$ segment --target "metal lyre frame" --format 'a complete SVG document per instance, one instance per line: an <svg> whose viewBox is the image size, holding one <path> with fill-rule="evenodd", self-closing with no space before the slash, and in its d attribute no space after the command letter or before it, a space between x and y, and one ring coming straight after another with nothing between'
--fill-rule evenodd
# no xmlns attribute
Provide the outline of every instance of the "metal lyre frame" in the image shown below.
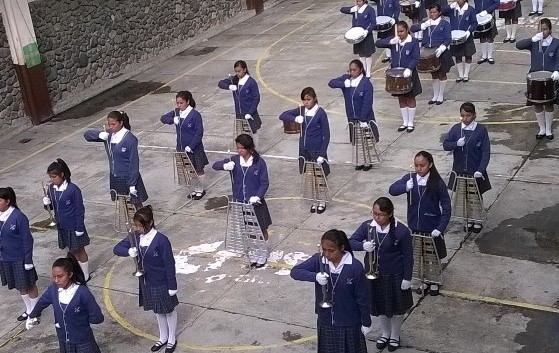
<svg viewBox="0 0 559 353"><path fill-rule="evenodd" d="M364 165L373 165L373 156L376 162L380 162L380 154L377 145L376 140L371 127L371 124L377 124L372 120L367 123L367 127L363 129L357 121L351 121L348 123L349 127L353 131L352 150L352 160L355 166ZM370 155L373 151L374 156Z"/></svg>
<svg viewBox="0 0 559 353"><path fill-rule="evenodd" d="M328 299L328 284L324 285L321 285L322 297L322 299L320 303L319 302L319 307L324 308L331 308L333 304L332 305L332 301ZM320 255L319 262L319 269L321 274L327 274L325 268L325 264L324 262L325 258L322 251L321 246L319 243L318 246Z"/></svg>
<svg viewBox="0 0 559 353"><path fill-rule="evenodd" d="M189 188L189 194L191 194L194 187L200 187L203 191L204 186L199 176L194 167L190 158L186 152L182 152L174 151L173 156L175 166L174 171L174 179L176 184L180 186L185 186Z"/></svg>
<svg viewBox="0 0 559 353"><path fill-rule="evenodd" d="M139 245L137 241L133 227L133 223L130 222L126 224L127 228L127 236L130 243L130 246L136 248L138 251L138 256L134 257L135 269L133 273L134 277L140 277L144 275L143 262L141 258L141 253Z"/></svg>
<svg viewBox="0 0 559 353"><path fill-rule="evenodd" d="M483 223L484 213L483 201L476 180L472 175L460 174L453 171L454 177L454 184L452 190L452 217L463 220L467 224L471 222L476 222Z"/></svg>
<svg viewBox="0 0 559 353"><path fill-rule="evenodd" d="M115 195L115 212L113 224L115 231L119 233L129 232L129 224L133 224L133 218L136 211L134 204L132 204L131 199L129 195L118 194L115 189L110 190L111 195Z"/></svg>
<svg viewBox="0 0 559 353"><path fill-rule="evenodd" d="M50 195L49 188L50 190L50 183L46 184L42 182L41 181L41 185L43 190L44 196L49 198L51 200L51 204L50 205L46 205L45 207L49 215L50 223L46 226L49 227L55 227L56 225L54 210L54 205L52 202L53 198Z"/></svg>
<svg viewBox="0 0 559 353"><path fill-rule="evenodd" d="M239 117L241 118L235 118L234 125L235 123L234 128L235 134L234 139L238 136L242 134L246 134L254 138L252 130L249 123L248 122L244 117Z"/></svg>
<svg viewBox="0 0 559 353"><path fill-rule="evenodd" d="M441 283L442 271L442 265L433 239L428 233L412 233L413 254L414 260L413 273L412 277L424 283L426 282Z"/></svg>
<svg viewBox="0 0 559 353"><path fill-rule="evenodd" d="M374 249L372 253L368 253L368 258L369 270L366 274L366 278L370 280L377 280L380 276L378 269L378 256L380 248L380 244L378 240L378 235L376 227L368 227L367 237L367 241L372 241L375 245Z"/></svg>
<svg viewBox="0 0 559 353"><path fill-rule="evenodd" d="M327 203L331 201L327 180L322 165L314 161L308 161L302 155L298 158L303 160L303 171L300 188L301 195L304 200L310 200L316 203Z"/></svg>

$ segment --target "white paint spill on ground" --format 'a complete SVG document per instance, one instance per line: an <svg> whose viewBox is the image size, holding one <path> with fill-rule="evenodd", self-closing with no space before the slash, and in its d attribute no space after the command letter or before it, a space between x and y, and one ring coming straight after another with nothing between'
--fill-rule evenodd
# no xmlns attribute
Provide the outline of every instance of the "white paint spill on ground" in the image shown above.
<svg viewBox="0 0 559 353"><path fill-rule="evenodd" d="M184 252L191 255L197 254L210 253L216 252L223 242L224 241L218 241L218 242L203 244L198 245L194 246L190 246L186 251L185 250L181 250L181 256L183 251Z"/></svg>
<svg viewBox="0 0 559 353"><path fill-rule="evenodd" d="M178 255L174 257L175 261L176 273L181 274L189 274L196 273L200 267L199 265L193 265L188 263L188 256L186 255Z"/></svg>
<svg viewBox="0 0 559 353"><path fill-rule="evenodd" d="M287 264L293 266L300 262L304 261L310 257L311 256L307 254L302 252L294 252L292 253L287 253L287 254L283 256L283 261Z"/></svg>
<svg viewBox="0 0 559 353"><path fill-rule="evenodd" d="M290 275L290 270L288 269L282 269L274 273L275 274L281 276L286 276Z"/></svg>
<svg viewBox="0 0 559 353"><path fill-rule="evenodd" d="M284 256L284 252L280 250L275 250L277 251L272 251L269 256L269 261L275 262L279 262L282 258Z"/></svg>
<svg viewBox="0 0 559 353"><path fill-rule="evenodd" d="M222 280L223 279L227 277L227 275L225 274L221 274L219 275L215 275L208 277L206 277L206 279L205 283L211 283Z"/></svg>

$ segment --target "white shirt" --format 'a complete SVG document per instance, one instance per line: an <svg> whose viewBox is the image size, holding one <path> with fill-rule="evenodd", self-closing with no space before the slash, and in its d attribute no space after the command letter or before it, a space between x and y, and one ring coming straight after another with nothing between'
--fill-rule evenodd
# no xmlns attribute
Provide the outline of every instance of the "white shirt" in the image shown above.
<svg viewBox="0 0 559 353"><path fill-rule="evenodd" d="M244 76L240 79L239 78L238 85L240 86L245 85L247 81L250 76L248 74L244 74L246 75Z"/></svg>
<svg viewBox="0 0 559 353"><path fill-rule="evenodd" d="M15 208L16 207L10 206L7 210L1 213L0 214L0 221L5 222L9 217Z"/></svg>
<svg viewBox="0 0 559 353"><path fill-rule="evenodd" d="M68 186L68 182L65 180L60 186L54 185L53 186L54 190L59 191L57 192L62 192L66 190Z"/></svg>
<svg viewBox="0 0 559 353"><path fill-rule="evenodd" d="M363 74L360 74L357 78L353 79L350 78L350 86L352 87L356 87L358 86L360 82L363 77Z"/></svg>
<svg viewBox="0 0 559 353"><path fill-rule="evenodd" d="M364 3L357 11L358 13L362 13L367 9L368 5L369 4Z"/></svg>
<svg viewBox="0 0 559 353"><path fill-rule="evenodd" d="M432 22L430 22L431 24L429 25L434 26L438 26L442 18L440 15L436 20L429 20Z"/></svg>
<svg viewBox="0 0 559 353"><path fill-rule="evenodd" d="M376 228L378 234L379 233L388 233L390 230L390 224L388 224L383 230L382 227L374 220L372 220L370 224L370 227Z"/></svg>
<svg viewBox="0 0 559 353"><path fill-rule="evenodd" d="M58 289L58 298L60 303L63 304L69 304L76 292L79 286L75 283L72 283L69 287L65 289L61 288Z"/></svg>
<svg viewBox="0 0 559 353"><path fill-rule="evenodd" d="M147 247L150 245L154 238L157 232L157 230L153 228L147 233L142 235L140 235L140 239L139 246L143 247Z"/></svg>
<svg viewBox="0 0 559 353"><path fill-rule="evenodd" d="M411 43L412 41L412 36L408 34L408 35L405 40L402 41L401 39L400 44L401 45L403 46L406 43Z"/></svg>
<svg viewBox="0 0 559 353"><path fill-rule="evenodd" d="M352 260L353 258L349 252L344 252L344 253L341 260L337 266L335 266L332 262L328 260L324 257L324 260L326 260L329 266L330 272L331 273L337 274L341 273L342 269L345 264L351 265L352 264Z"/></svg>
<svg viewBox="0 0 559 353"><path fill-rule="evenodd" d="M319 108L318 104L315 104L313 108L309 109L305 108L305 115L308 116L315 116L318 109Z"/></svg>
<svg viewBox="0 0 559 353"><path fill-rule="evenodd" d="M460 8L459 6L457 10L459 15L463 15L464 13L468 8L468 4L466 1L463 6Z"/></svg>
<svg viewBox="0 0 559 353"><path fill-rule="evenodd" d="M420 174L416 174L416 178L418 186L426 186L430 173L429 173L422 177L418 175Z"/></svg>
<svg viewBox="0 0 559 353"><path fill-rule="evenodd" d="M464 123L461 124L461 128L464 130L470 131L474 131L477 126L477 122L476 121L472 121L469 125L465 125Z"/></svg>
<svg viewBox="0 0 559 353"><path fill-rule="evenodd" d="M129 130L123 127L122 129L112 135L110 143L113 144L117 144L121 142L123 138Z"/></svg>
<svg viewBox="0 0 559 353"><path fill-rule="evenodd" d="M181 119L185 119L188 115L193 109L191 106L189 106L184 110L179 112L180 117Z"/></svg>
<svg viewBox="0 0 559 353"><path fill-rule="evenodd" d="M553 37L550 33L547 38L542 39L542 46L547 46L551 45L552 39L553 41Z"/></svg>
<svg viewBox="0 0 559 353"><path fill-rule="evenodd" d="M240 157L240 163L241 167L248 167L252 166L253 162L253 156L250 156L248 160L244 161L246 160L242 157Z"/></svg>

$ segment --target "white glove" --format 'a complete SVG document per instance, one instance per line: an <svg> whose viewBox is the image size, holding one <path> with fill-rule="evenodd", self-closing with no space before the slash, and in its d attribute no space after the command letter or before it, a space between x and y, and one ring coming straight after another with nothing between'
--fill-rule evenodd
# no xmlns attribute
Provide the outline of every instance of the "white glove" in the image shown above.
<svg viewBox="0 0 559 353"><path fill-rule="evenodd" d="M419 8L421 4L420 1L415 1L414 6L416 7L414 8Z"/></svg>
<svg viewBox="0 0 559 353"><path fill-rule="evenodd" d="M260 198L257 196L251 196L249 199L249 203L251 204L255 204L260 203Z"/></svg>
<svg viewBox="0 0 559 353"><path fill-rule="evenodd" d="M295 117L295 122L301 124L304 122L304 117L300 115L299 115Z"/></svg>
<svg viewBox="0 0 559 353"><path fill-rule="evenodd" d="M185 147L185 152L190 153L192 153L192 149L188 146Z"/></svg>
<svg viewBox="0 0 559 353"><path fill-rule="evenodd" d="M103 131L99 133L98 138L105 141L108 140L109 134L108 132L104 131Z"/></svg>
<svg viewBox="0 0 559 353"><path fill-rule="evenodd" d="M80 237L84 235L84 232L76 231L75 230L75 235L78 237Z"/></svg>
<svg viewBox="0 0 559 353"><path fill-rule="evenodd" d="M34 267L34 265L32 264L24 264L24 269L28 271L33 269Z"/></svg>
<svg viewBox="0 0 559 353"><path fill-rule="evenodd" d="M442 44L437 48L435 53L437 58L441 56L443 52L447 49L445 45L443 44Z"/></svg>
<svg viewBox="0 0 559 353"><path fill-rule="evenodd" d="M389 22L392 27L396 22L394 18L391 18Z"/></svg>
<svg viewBox="0 0 559 353"><path fill-rule="evenodd" d="M372 327L361 326L361 331L364 336L365 336L372 331Z"/></svg>
<svg viewBox="0 0 559 353"><path fill-rule="evenodd" d="M244 118L246 119L244 120L252 120L253 118L251 114L245 114Z"/></svg>
<svg viewBox="0 0 559 353"><path fill-rule="evenodd" d="M26 321L25 328L28 330L32 329L35 326L39 324L39 322L38 318L32 318L28 317Z"/></svg>
<svg viewBox="0 0 559 353"><path fill-rule="evenodd" d="M319 272L320 273L317 273L315 278L317 283L318 283L321 285L325 285L328 283L328 279L329 275L327 273L323 273Z"/></svg>
<svg viewBox="0 0 559 353"><path fill-rule="evenodd" d="M347 88L351 87L351 83L350 79L346 79L344 82L344 86Z"/></svg>
<svg viewBox="0 0 559 353"><path fill-rule="evenodd" d="M370 126L366 123L368 122L364 122L360 121L359 124L360 128L367 128Z"/></svg>
<svg viewBox="0 0 559 353"><path fill-rule="evenodd" d="M466 31L466 39L468 39L471 34L471 32L470 31Z"/></svg>
<svg viewBox="0 0 559 353"><path fill-rule="evenodd" d="M430 25L431 27L431 20L428 20L424 22L421 25L421 30L426 30Z"/></svg>
<svg viewBox="0 0 559 353"><path fill-rule="evenodd" d="M130 257L137 257L138 255L138 251L136 247L132 247L128 249L128 253Z"/></svg>
<svg viewBox="0 0 559 353"><path fill-rule="evenodd" d="M325 159L323 157L319 156L316 161L317 161L318 164L320 164L324 163Z"/></svg>
<svg viewBox="0 0 559 353"><path fill-rule="evenodd" d="M551 76L551 79L555 81L559 81L559 71L554 71Z"/></svg>
<svg viewBox="0 0 559 353"><path fill-rule="evenodd" d="M130 186L129 189L129 193L134 196L137 196L137 191L135 186Z"/></svg>
<svg viewBox="0 0 559 353"><path fill-rule="evenodd" d="M452 9L458 9L459 7L457 3L455 2L451 4L450 7Z"/></svg>
<svg viewBox="0 0 559 353"><path fill-rule="evenodd" d="M412 72L409 68L406 68L403 73L403 77L406 78L410 77Z"/></svg>
<svg viewBox="0 0 559 353"><path fill-rule="evenodd" d="M408 191L412 189L413 189L414 186L413 179L409 179L406 183L406 191Z"/></svg>
<svg viewBox="0 0 559 353"><path fill-rule="evenodd" d="M488 15L488 12L485 10L484 10L478 14L480 15L478 16L483 17Z"/></svg>
<svg viewBox="0 0 559 353"><path fill-rule="evenodd" d="M43 203L46 207L47 206L51 204L51 201L49 197L43 197Z"/></svg>
<svg viewBox="0 0 559 353"><path fill-rule="evenodd" d="M407 280L403 279L401 285L401 290L407 290L411 288L411 286L412 282Z"/></svg>
<svg viewBox="0 0 559 353"><path fill-rule="evenodd" d="M540 32L538 33L532 37L532 42L537 42L542 40L543 38L543 32Z"/></svg>
<svg viewBox="0 0 559 353"><path fill-rule="evenodd" d="M352 8L351 6L350 13L353 13L357 11L358 9L358 7L357 6L353 6Z"/></svg>
<svg viewBox="0 0 559 353"><path fill-rule="evenodd" d="M175 125L179 125L180 121L180 117L179 116L175 116L173 119L173 121Z"/></svg>
<svg viewBox="0 0 559 353"><path fill-rule="evenodd" d="M370 253L371 252L374 250L375 244L373 241L367 241L363 242L363 250Z"/></svg>
<svg viewBox="0 0 559 353"><path fill-rule="evenodd" d="M238 87L237 89L237 85L231 85L233 84L229 85L228 89L231 91L237 91Z"/></svg>
<svg viewBox="0 0 559 353"><path fill-rule="evenodd" d="M400 38L398 37L393 37L389 42L389 44L394 45L399 44L400 42Z"/></svg>
<svg viewBox="0 0 559 353"><path fill-rule="evenodd" d="M229 161L231 162L228 162L223 165L223 169L227 171L231 171L233 170L235 166L235 162L233 161Z"/></svg>
<svg viewBox="0 0 559 353"><path fill-rule="evenodd" d="M481 172L477 171L474 173L474 178L483 178L483 174Z"/></svg>
<svg viewBox="0 0 559 353"><path fill-rule="evenodd" d="M170 290L169 288L168 292L169 296L175 296L177 294L178 290Z"/></svg>
<svg viewBox="0 0 559 353"><path fill-rule="evenodd" d="M434 237L438 237L442 234L441 233L439 230L435 229L431 232L431 236Z"/></svg>
<svg viewBox="0 0 559 353"><path fill-rule="evenodd" d="M456 143L458 147L461 147L465 145L465 137L460 137L462 138L458 139Z"/></svg>

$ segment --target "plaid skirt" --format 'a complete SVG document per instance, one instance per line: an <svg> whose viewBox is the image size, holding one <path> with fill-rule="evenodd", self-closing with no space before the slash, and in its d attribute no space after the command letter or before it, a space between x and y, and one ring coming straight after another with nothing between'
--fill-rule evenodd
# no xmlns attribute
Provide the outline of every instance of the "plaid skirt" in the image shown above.
<svg viewBox="0 0 559 353"><path fill-rule="evenodd" d="M188 157L189 157L193 165L193 166L198 174L203 174L205 165L208 165L209 163L208 159L205 153L203 143L200 143L198 147L191 153L188 153Z"/></svg>
<svg viewBox="0 0 559 353"><path fill-rule="evenodd" d="M255 204L254 207L254 211L260 226L262 232L266 231L268 228L272 223L271 217L265 199L261 199L261 204Z"/></svg>
<svg viewBox="0 0 559 353"><path fill-rule="evenodd" d="M369 281L371 286L371 295L372 299L371 312L372 316L377 316L384 315L390 317L397 315L404 315L413 305L413 299L411 289L405 291L401 290L401 283L403 279L401 275L382 275L376 280Z"/></svg>
<svg viewBox="0 0 559 353"><path fill-rule="evenodd" d="M84 247L90 244L90 239L86 230L82 236L77 237L74 230L58 229L58 243L59 249L63 249L67 248L71 251L74 251Z"/></svg>
<svg viewBox="0 0 559 353"><path fill-rule="evenodd" d="M464 43L457 45L451 45L450 48L451 55L454 57L459 57L459 58L467 56L473 56L476 52L475 44L473 40L473 36L470 36Z"/></svg>
<svg viewBox="0 0 559 353"><path fill-rule="evenodd" d="M482 194L491 189L492 187L487 174L488 173L484 172L482 173L484 178L476 178L476 183L478 187L480 194ZM448 189L454 191L456 187L455 182L455 174L451 172L447 186ZM473 177L473 174L470 176Z"/></svg>
<svg viewBox="0 0 559 353"><path fill-rule="evenodd" d="M365 338L360 329L361 325L349 326L334 326L329 322L321 322L320 319L317 323L318 339L318 353L367 353L367 348Z"/></svg>
<svg viewBox="0 0 559 353"><path fill-rule="evenodd" d="M353 50L354 54L357 54L362 57L367 57L371 56L375 53L376 49L375 45L374 36L372 32L371 32L362 41L356 44L353 44Z"/></svg>
<svg viewBox="0 0 559 353"><path fill-rule="evenodd" d="M390 38L394 36L394 24L389 30L383 31L377 31L377 39L381 39Z"/></svg>
<svg viewBox="0 0 559 353"><path fill-rule="evenodd" d="M316 161L316 159L320 156L319 152L315 151L311 151L307 149L304 149L300 144L299 149L299 156L305 158L305 160L310 161ZM326 177L330 174L330 167L328 163L325 162L321 165L324 171ZM303 161L300 157L299 160L299 173L302 174L304 170L304 165ZM323 155L322 157L326 159L328 158L327 155Z"/></svg>
<svg viewBox="0 0 559 353"><path fill-rule="evenodd" d="M73 344L71 343L59 341L60 353L99 353L101 352L95 340L94 339L89 342Z"/></svg>
<svg viewBox="0 0 559 353"><path fill-rule="evenodd" d="M129 195L130 189L129 191L130 186L127 178L123 177L116 177L112 174L110 177L110 189L115 190L118 194L125 195ZM145 202L148 198L147 192L142 179L141 175L139 175L137 182L135 186L137 191L137 196L131 195L131 202L134 204ZM111 194L111 200L115 202L115 195Z"/></svg>
<svg viewBox="0 0 559 353"><path fill-rule="evenodd" d="M143 277L140 277L139 282L139 306L144 308L145 312L151 310L157 314L167 314L172 312L179 303L178 299L176 295L172 296L168 295L168 288L164 285L156 287L145 285Z"/></svg>
<svg viewBox="0 0 559 353"><path fill-rule="evenodd" d="M0 277L2 286L8 286L8 289L26 290L33 286L38 279L37 273L35 267L31 270L25 270L23 261L0 261Z"/></svg>

